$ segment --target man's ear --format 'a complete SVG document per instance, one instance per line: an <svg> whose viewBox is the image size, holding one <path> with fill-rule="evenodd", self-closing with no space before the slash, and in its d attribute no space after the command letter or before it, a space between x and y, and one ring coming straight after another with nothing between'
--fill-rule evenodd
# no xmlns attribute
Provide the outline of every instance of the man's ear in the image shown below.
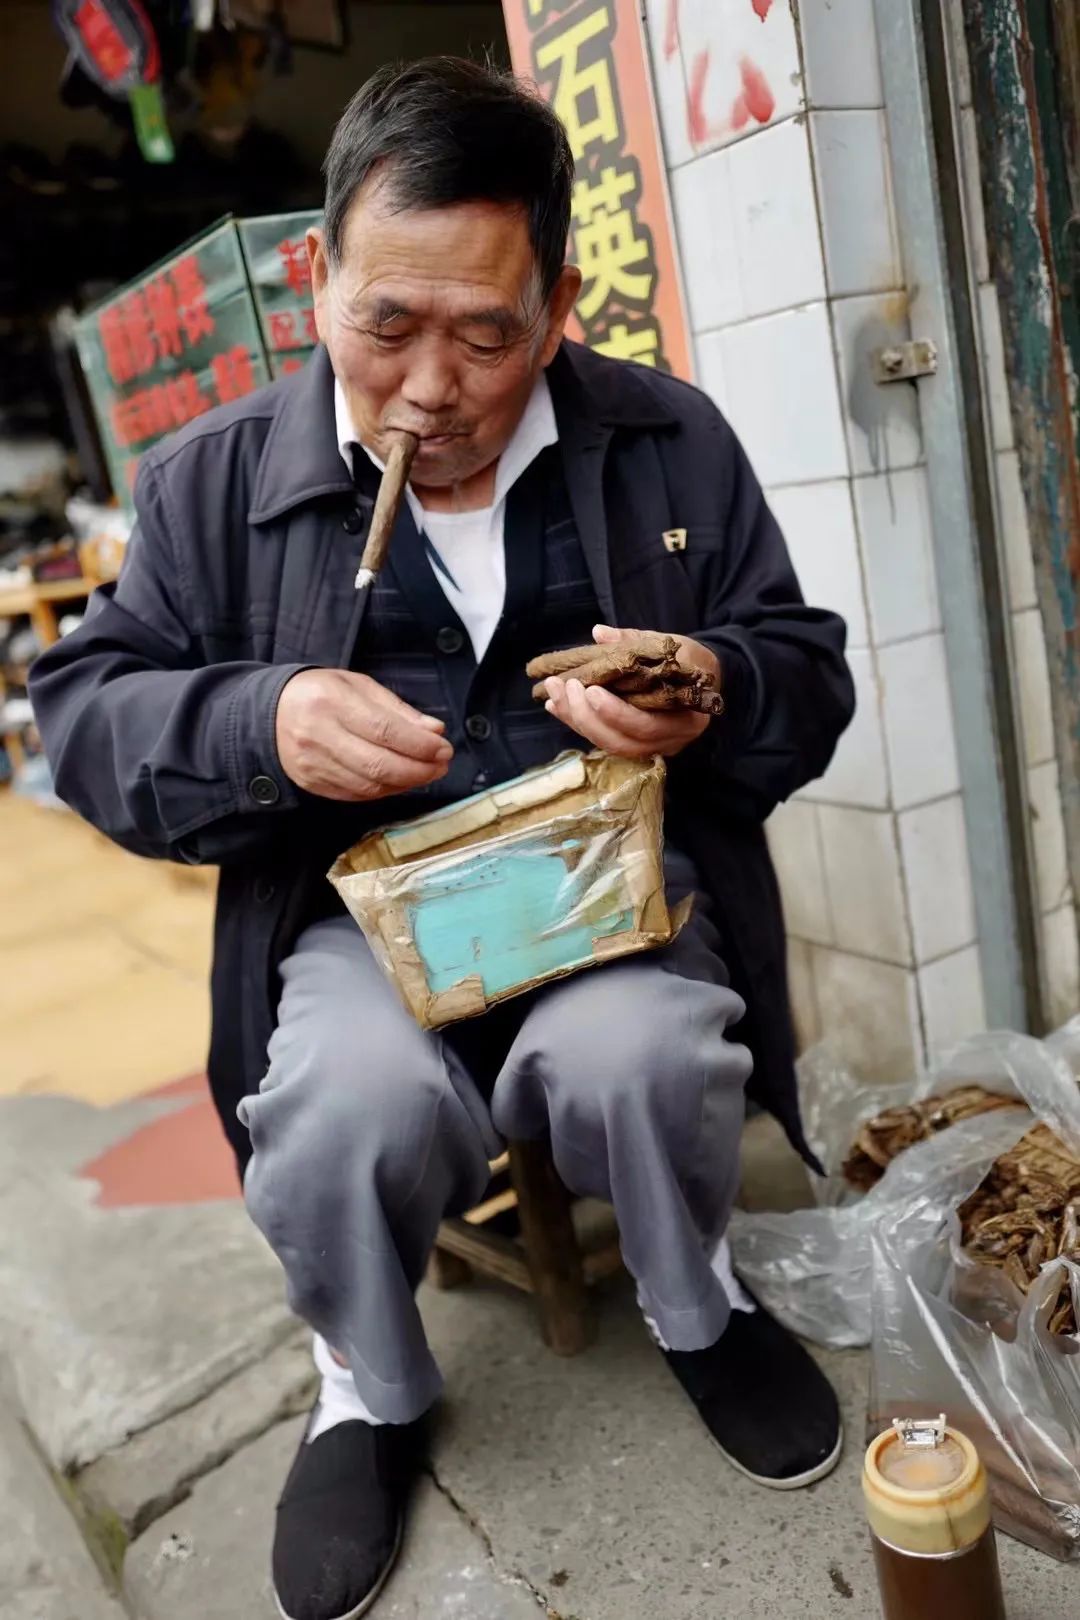
<svg viewBox="0 0 1080 1620"><path fill-rule="evenodd" d="M563 338L566 324L581 289L582 281L581 271L575 266L567 264L563 268L548 302L548 324L541 354L541 363L544 368L551 362Z"/></svg>
<svg viewBox="0 0 1080 1620"><path fill-rule="evenodd" d="M326 301L327 289L330 277L330 261L324 233L320 228L313 227L308 229L305 239L309 262L316 323L320 339L325 342Z"/></svg>

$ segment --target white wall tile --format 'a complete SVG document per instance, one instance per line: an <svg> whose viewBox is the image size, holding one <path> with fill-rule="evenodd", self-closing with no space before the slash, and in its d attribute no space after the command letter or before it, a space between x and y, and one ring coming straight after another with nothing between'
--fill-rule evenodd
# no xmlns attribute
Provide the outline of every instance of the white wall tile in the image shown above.
<svg viewBox="0 0 1080 1620"><path fill-rule="evenodd" d="M1039 910L1044 913L1058 909L1070 899L1070 891L1065 832L1060 792L1058 763L1055 759L1028 771L1028 796L1036 871Z"/></svg>
<svg viewBox="0 0 1080 1620"><path fill-rule="evenodd" d="M848 465L826 306L822 303L725 329L721 348L731 407L731 418L763 485L771 486L847 476Z"/></svg>
<svg viewBox="0 0 1080 1620"><path fill-rule="evenodd" d="M900 841L917 959L923 963L971 944L977 937L969 853L960 794L903 812L899 818Z"/></svg>
<svg viewBox="0 0 1080 1620"><path fill-rule="evenodd" d="M925 469L917 468L855 480L853 486L874 638L880 645L937 630L941 623L932 540L933 533Z"/></svg>
<svg viewBox="0 0 1080 1620"><path fill-rule="evenodd" d="M873 809L886 809L889 804L889 789L877 683L871 652L862 650L851 652L848 657L856 691L857 706L854 718L841 738L832 762L822 778L803 789L799 796L813 800Z"/></svg>
<svg viewBox="0 0 1080 1620"><path fill-rule="evenodd" d="M787 933L812 942L828 944L833 942L832 922L829 911L816 806L804 800L796 799L780 805L769 819L766 829L770 850L782 893Z"/></svg>
<svg viewBox="0 0 1080 1620"><path fill-rule="evenodd" d="M1004 358L1004 346L999 303L995 286L990 282L978 288L978 313L979 335L992 440L995 450L1013 449L1015 441Z"/></svg>
<svg viewBox="0 0 1080 1620"><path fill-rule="evenodd" d="M771 6L749 0L680 0L678 34L688 92L691 139L702 151L733 142L769 123L780 121L799 111L803 103L800 59L792 9L786 0L773 0Z"/></svg>
<svg viewBox="0 0 1080 1620"><path fill-rule="evenodd" d="M905 293L896 293L837 299L831 304L840 366L843 406L853 474L859 475L895 470L917 464L922 459L922 442L916 391L908 384L878 384L870 368L870 351L911 338Z"/></svg>
<svg viewBox="0 0 1080 1620"><path fill-rule="evenodd" d="M808 137L805 125L790 120L732 147L729 154L731 190L743 304L747 318L821 300L825 295L825 277Z"/></svg>
<svg viewBox="0 0 1080 1620"><path fill-rule="evenodd" d="M911 964L911 943L906 915L894 818L891 813L822 805L818 809L829 906L833 921L835 944L842 949L904 965Z"/></svg>
<svg viewBox="0 0 1080 1620"><path fill-rule="evenodd" d="M722 333L714 331L700 335L694 341L695 358L698 384L709 396L726 417L730 417L731 409L723 358Z"/></svg>
<svg viewBox="0 0 1080 1620"><path fill-rule="evenodd" d="M859 554L852 507L850 486L846 480L790 486L768 492L769 504L782 529L806 600L812 605L831 608L846 620L849 648L866 647L868 639Z"/></svg>
<svg viewBox="0 0 1080 1620"><path fill-rule="evenodd" d="M809 104L814 107L841 108L881 106L883 101L873 0L800 0L799 13Z"/></svg>
<svg viewBox="0 0 1080 1620"><path fill-rule="evenodd" d="M1070 903L1042 919L1044 1010L1051 1027L1059 1026L1080 1011L1080 952L1078 948L1077 919L1074 907Z"/></svg>
<svg viewBox="0 0 1080 1620"><path fill-rule="evenodd" d="M743 319L744 312L733 219L728 153L715 153L675 170L671 176L672 204L692 331L697 333Z"/></svg>
<svg viewBox="0 0 1080 1620"><path fill-rule="evenodd" d="M957 124L962 180L962 192L966 234L973 276L977 283L990 281L990 274L976 125L974 110L968 106L960 112Z"/></svg>
<svg viewBox="0 0 1080 1620"><path fill-rule="evenodd" d="M997 451L995 458L999 514L1010 607L1015 611L1035 606L1037 599L1037 590L1027 511L1020 476L1018 451Z"/></svg>
<svg viewBox="0 0 1080 1620"><path fill-rule="evenodd" d="M789 998L797 1052L801 1053L821 1039L821 1024L813 971L813 947L803 941L789 937L787 947L787 963Z"/></svg>
<svg viewBox="0 0 1080 1620"><path fill-rule="evenodd" d="M917 1066L920 1046L914 974L911 970L820 947L811 948L822 1034L857 1076L888 1081L909 1080Z"/></svg>
<svg viewBox="0 0 1080 1620"><path fill-rule="evenodd" d="M919 987L927 1044L930 1054L939 1053L956 1041L984 1030L986 1026L986 1013L978 948L973 946L944 957L919 969Z"/></svg>
<svg viewBox="0 0 1080 1620"><path fill-rule="evenodd" d="M1046 646L1041 616L1036 607L1013 615L1012 624L1014 661L1026 763L1030 766L1043 763L1055 756L1050 682Z"/></svg>
<svg viewBox="0 0 1080 1620"><path fill-rule="evenodd" d="M687 107L687 90L682 56L679 46L679 8L675 0L645 0L646 25L652 69L652 79L666 163L669 168L685 163L695 154L689 137Z"/></svg>
<svg viewBox="0 0 1080 1620"><path fill-rule="evenodd" d="M899 810L959 791L960 786L943 636L932 635L882 648L877 655L882 688L886 739L895 804Z"/></svg>
<svg viewBox="0 0 1080 1620"><path fill-rule="evenodd" d="M884 113L876 110L812 112L810 121L822 216L826 268L830 295L839 296L884 291L898 287L903 282L894 207Z"/></svg>

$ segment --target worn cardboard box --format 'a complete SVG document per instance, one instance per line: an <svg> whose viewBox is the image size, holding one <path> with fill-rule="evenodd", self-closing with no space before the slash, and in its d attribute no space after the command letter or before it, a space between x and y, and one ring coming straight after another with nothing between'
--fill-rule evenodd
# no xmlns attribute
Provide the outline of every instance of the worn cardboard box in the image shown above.
<svg viewBox="0 0 1080 1620"><path fill-rule="evenodd" d="M669 943L685 919L686 909L669 915L663 878L663 814L665 767L661 759L638 763L601 754L566 753L551 764L443 810L372 833L337 860L328 876L420 1025L433 1029L484 1012L488 1007L558 977L621 956Z"/></svg>

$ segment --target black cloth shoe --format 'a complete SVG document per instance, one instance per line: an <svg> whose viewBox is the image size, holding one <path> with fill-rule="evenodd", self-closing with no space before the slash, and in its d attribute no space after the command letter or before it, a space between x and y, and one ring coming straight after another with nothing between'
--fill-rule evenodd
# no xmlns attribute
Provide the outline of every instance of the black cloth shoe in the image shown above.
<svg viewBox="0 0 1080 1620"><path fill-rule="evenodd" d="M837 1399L827 1379L800 1342L759 1306L752 1312L733 1310L725 1332L712 1346L694 1352L662 1351L670 1367L699 1412L716 1444L735 1468L759 1484L778 1489L795 1489L820 1480L836 1466L842 1449L842 1427Z"/></svg>
<svg viewBox="0 0 1080 1620"><path fill-rule="evenodd" d="M401 1544L407 1499L424 1457L425 1424L374 1426L361 1421L348 1421L332 1427L310 1444L303 1440L278 1504L272 1563L275 1596L283 1620L358 1620L373 1605L392 1569Z"/></svg>

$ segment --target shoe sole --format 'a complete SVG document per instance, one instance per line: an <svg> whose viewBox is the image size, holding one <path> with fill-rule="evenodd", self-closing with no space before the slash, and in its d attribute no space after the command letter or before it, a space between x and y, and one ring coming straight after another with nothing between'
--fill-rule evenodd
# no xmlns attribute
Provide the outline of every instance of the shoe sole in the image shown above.
<svg viewBox="0 0 1080 1620"><path fill-rule="evenodd" d="M391 1555L374 1588L358 1605L340 1616L334 1617L334 1620L359 1620L369 1612L380 1596L396 1565L403 1542L405 1517L403 1513L399 1518L398 1528L395 1542ZM274 1596L276 1607L281 1620L294 1620L284 1608L275 1590Z"/></svg>
<svg viewBox="0 0 1080 1620"><path fill-rule="evenodd" d="M840 1460L844 1443L844 1431L841 1425L836 1445L830 1455L819 1464L801 1474L784 1478L777 1478L756 1474L741 1463L725 1449L709 1430L710 1436L716 1448L732 1468L754 1483L773 1490L786 1491L804 1488L821 1480L833 1471Z"/></svg>

